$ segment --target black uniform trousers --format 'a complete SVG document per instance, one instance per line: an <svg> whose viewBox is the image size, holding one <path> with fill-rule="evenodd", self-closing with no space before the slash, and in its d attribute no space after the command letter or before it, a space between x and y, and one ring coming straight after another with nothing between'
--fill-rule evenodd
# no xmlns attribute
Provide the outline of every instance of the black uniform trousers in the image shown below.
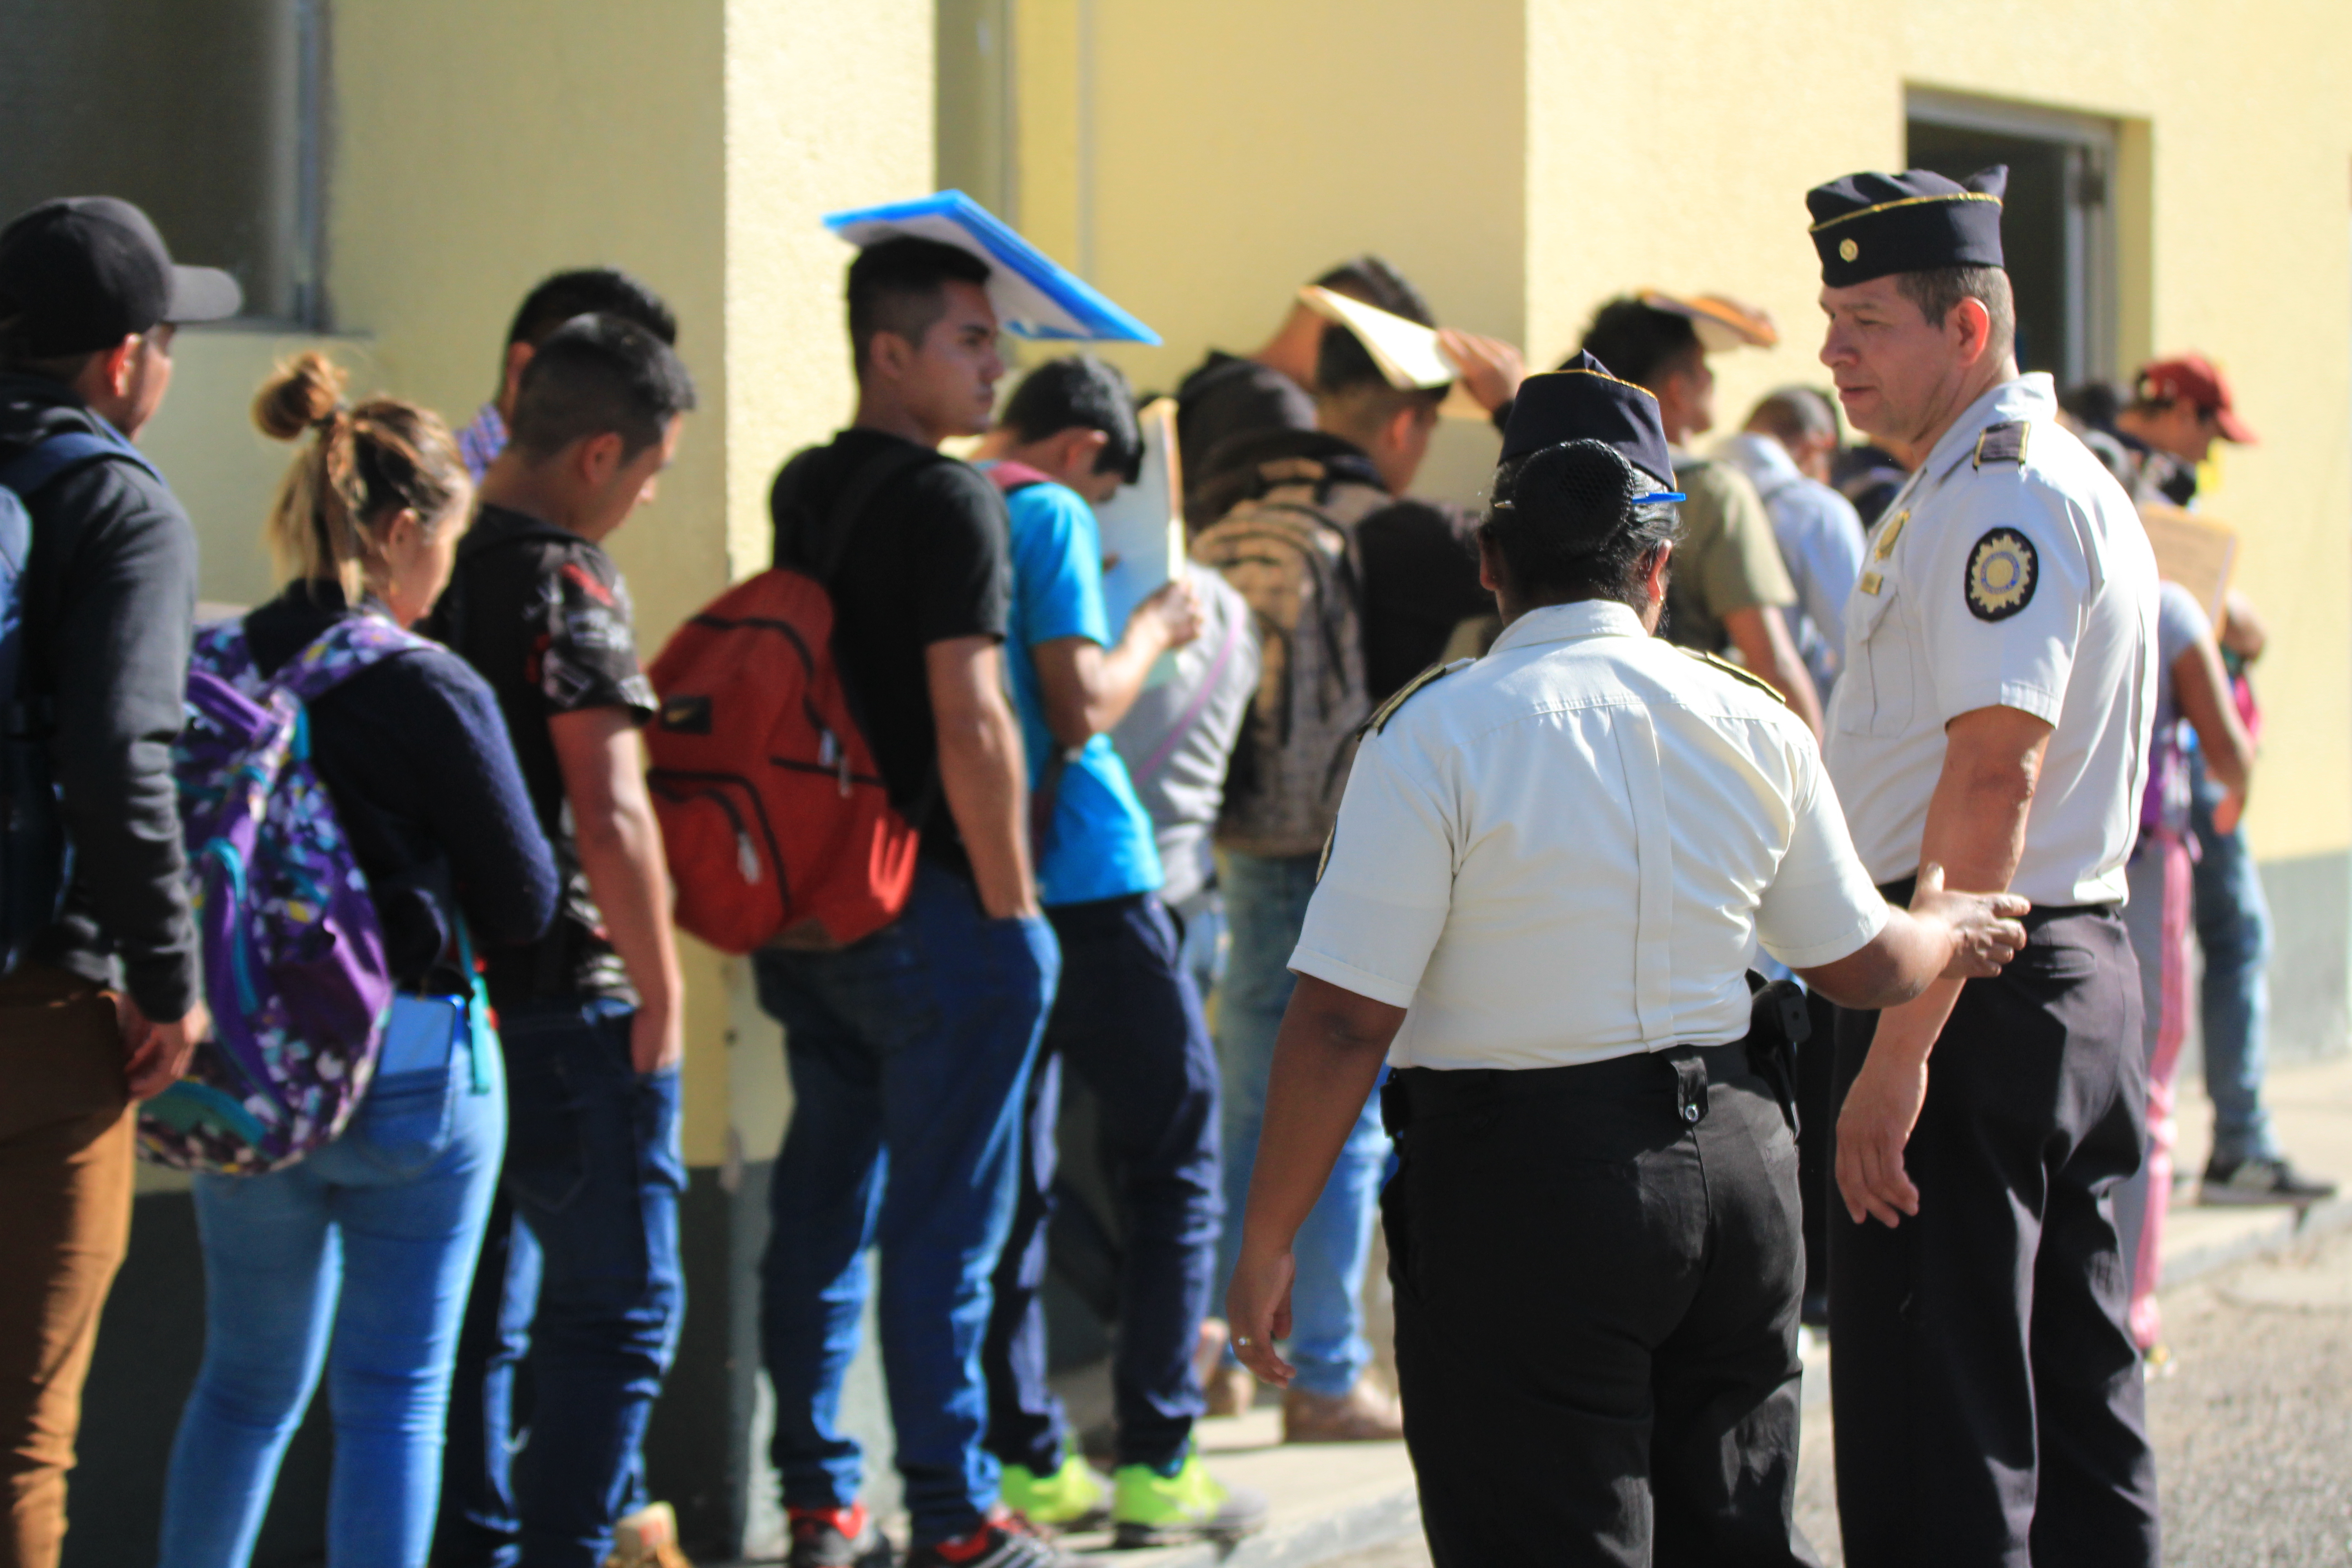
<svg viewBox="0 0 2352 1568"><path fill-rule="evenodd" d="M2146 1097L2138 973L2122 921L2103 907L2037 910L2026 921L2030 941L1999 978L1968 982L1930 1058L1927 1100L1904 1158L1921 1211L1895 1228L1834 1213L1831 1239L1832 1375L1838 1499L1850 1568L2151 1568L2158 1562L2158 1493L2144 1424L2140 1361L2126 1326L2129 1278L2114 1222L2112 1190L2142 1163ZM1868 1051L1878 1015L1840 1011L1836 1093L1841 1105ZM1892 902L1908 902L1908 881L1885 890Z"/></svg>
<svg viewBox="0 0 2352 1568"><path fill-rule="evenodd" d="M1737 1046L1670 1049L1586 1066L1523 1071L1405 1069L1391 1075L1382 1103L1401 1162L1381 1199L1396 1303L1396 1348L1407 1443L1418 1479L1424 1527L1437 1568L1784 1567L1819 1563L1791 1521L1801 1412L1797 1333L1802 1264L1796 1154L1783 1105Z"/></svg>

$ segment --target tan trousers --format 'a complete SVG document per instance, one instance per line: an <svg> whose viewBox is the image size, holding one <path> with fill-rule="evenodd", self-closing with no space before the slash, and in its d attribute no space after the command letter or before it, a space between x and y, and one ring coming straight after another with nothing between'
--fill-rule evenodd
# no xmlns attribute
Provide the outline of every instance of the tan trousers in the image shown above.
<svg viewBox="0 0 2352 1568"><path fill-rule="evenodd" d="M65 1531L66 1474L72 1465L83 1388L104 1300L127 1248L133 1183L133 1120L127 1096L122 1047L112 1001L88 983L53 967L28 965L0 980L0 1568L56 1568Z"/></svg>

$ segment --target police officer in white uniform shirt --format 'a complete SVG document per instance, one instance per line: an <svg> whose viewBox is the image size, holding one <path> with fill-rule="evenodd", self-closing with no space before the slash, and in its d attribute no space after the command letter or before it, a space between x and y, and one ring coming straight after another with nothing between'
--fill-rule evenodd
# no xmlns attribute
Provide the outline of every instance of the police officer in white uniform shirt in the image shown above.
<svg viewBox="0 0 2352 1568"><path fill-rule="evenodd" d="M1855 1568L2155 1564L2158 1503L2109 1193L2141 1163L2145 1099L2139 983L2118 909L2145 778L2154 692L2158 572L2128 498L2089 450L2062 426L2050 377L2018 374L1999 227L2004 169L1958 183L1929 173L1853 175L1809 193L1829 324L1822 357L1853 424L1903 458L1911 475L1874 529L1845 622L1847 667L1829 712L1828 763L1863 861L1889 899L1931 861L1960 886L2006 888L2033 900L2028 945L1999 978L1938 984L1913 1004L1839 1016L1835 1172L1844 1212L1832 1219L1830 1288L1838 1486L1846 1561Z"/></svg>
<svg viewBox="0 0 2352 1568"><path fill-rule="evenodd" d="M1991 973L2022 939L2022 901L1946 893L1933 876L1908 910L1888 907L1856 858L1811 732L1759 680L1654 637L1672 552L1671 463L1653 398L1583 355L1570 370L1528 379L1513 411L1479 547L1506 627L1487 656L1423 675L1368 725L1292 967L1300 977L1276 1046L1240 1262L1227 1303L1237 1352L1260 1377L1284 1384L1292 1243L1385 1059L1393 1067L1382 1106L1402 1159L1384 1196L1405 1426L1434 1561L1444 1568L1529 1564L1789 1564L1818 1562L1790 1520L1799 1424L1800 1206L1783 1058L1752 1059L1745 955L1753 939L1835 999L1869 1006L1916 995L1938 973Z"/></svg>

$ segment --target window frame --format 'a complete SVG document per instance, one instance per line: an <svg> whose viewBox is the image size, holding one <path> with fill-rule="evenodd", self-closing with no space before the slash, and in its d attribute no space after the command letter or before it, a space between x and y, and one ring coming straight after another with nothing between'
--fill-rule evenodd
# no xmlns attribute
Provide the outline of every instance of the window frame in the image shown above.
<svg viewBox="0 0 2352 1568"><path fill-rule="evenodd" d="M2070 386L2092 380L2115 380L2120 374L2120 262L2116 193L2119 121L2043 106L1990 99L1932 87L1906 85L1904 106L1906 141L1912 121L2059 144L2066 153L2069 195L2063 213L2063 305L2069 327L2060 384Z"/></svg>

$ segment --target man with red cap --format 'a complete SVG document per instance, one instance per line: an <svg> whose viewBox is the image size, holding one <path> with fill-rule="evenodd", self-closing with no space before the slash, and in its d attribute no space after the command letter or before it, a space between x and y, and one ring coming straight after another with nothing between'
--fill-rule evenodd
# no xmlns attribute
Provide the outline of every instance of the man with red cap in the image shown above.
<svg viewBox="0 0 2352 1568"><path fill-rule="evenodd" d="M2215 439L2249 446L2259 438L2234 411L2228 384L2218 369L2201 355L2191 353L2147 364L2135 377L2132 399L2116 412L2111 438L2121 457L2093 446L2138 501L2188 506L2197 493L2197 468L2207 460Z"/></svg>
<svg viewBox="0 0 2352 1568"><path fill-rule="evenodd" d="M2193 747L2188 751L2194 809L2189 825L2201 852L2194 869L2194 921L2204 961L2201 1004L2204 1071L2216 1120L2200 1197L2210 1205L2309 1204L2335 1196L2336 1184L2298 1171L2280 1149L2261 1096L2268 1007L2269 915L2262 884L2235 815L2242 800L2222 810L2225 792L2207 776L2202 751ZM2205 356L2189 353L2148 363L2137 374L2131 400L2116 412L2112 428L2084 437L2139 501L2192 505L2199 474L2216 439L2237 445L2255 445L2257 435L2235 411L2228 382ZM2238 709L2257 730L2259 721L2247 673L2266 645L2266 631L2246 596L2232 587L2217 634Z"/></svg>

